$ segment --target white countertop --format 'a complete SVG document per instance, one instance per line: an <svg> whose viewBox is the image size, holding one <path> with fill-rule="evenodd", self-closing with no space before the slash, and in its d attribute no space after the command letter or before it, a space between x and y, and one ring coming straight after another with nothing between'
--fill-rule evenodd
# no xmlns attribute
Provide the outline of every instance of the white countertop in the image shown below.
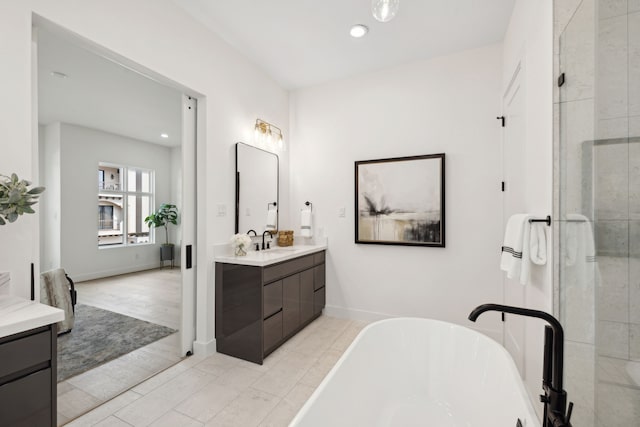
<svg viewBox="0 0 640 427"><path fill-rule="evenodd" d="M0 338L61 321L65 318L64 311L47 305L14 296L0 295Z"/></svg>
<svg viewBox="0 0 640 427"><path fill-rule="evenodd" d="M233 255L230 247L218 250L214 257L214 262L242 265L257 266L262 267L278 263L302 256L328 249L326 243L324 244L295 245L287 247L275 247L271 249L257 251L253 250L248 252L246 256L237 256Z"/></svg>

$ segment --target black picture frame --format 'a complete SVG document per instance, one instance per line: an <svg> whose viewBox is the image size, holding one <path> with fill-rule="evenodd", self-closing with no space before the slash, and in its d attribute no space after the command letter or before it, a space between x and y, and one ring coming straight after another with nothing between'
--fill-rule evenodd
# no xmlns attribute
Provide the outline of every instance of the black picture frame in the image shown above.
<svg viewBox="0 0 640 427"><path fill-rule="evenodd" d="M367 244L438 247L445 248L445 153L360 161L355 161L355 244Z"/></svg>

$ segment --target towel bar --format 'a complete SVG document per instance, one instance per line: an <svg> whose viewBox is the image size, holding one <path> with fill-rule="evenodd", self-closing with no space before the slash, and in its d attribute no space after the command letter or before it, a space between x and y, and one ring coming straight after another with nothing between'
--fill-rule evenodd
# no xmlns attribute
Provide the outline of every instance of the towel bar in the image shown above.
<svg viewBox="0 0 640 427"><path fill-rule="evenodd" d="M547 226L551 226L551 216L549 215L544 219L530 219L529 222L532 223L542 222L547 224Z"/></svg>
<svg viewBox="0 0 640 427"><path fill-rule="evenodd" d="M307 201L303 204L306 206L311 207L309 208L312 212L313 207L312 209L312 203L308 201Z"/></svg>

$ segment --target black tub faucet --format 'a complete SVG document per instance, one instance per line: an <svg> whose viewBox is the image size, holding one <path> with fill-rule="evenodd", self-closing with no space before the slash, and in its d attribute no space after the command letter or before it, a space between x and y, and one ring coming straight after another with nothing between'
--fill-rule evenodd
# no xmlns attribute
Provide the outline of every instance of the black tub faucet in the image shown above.
<svg viewBox="0 0 640 427"><path fill-rule="evenodd" d="M265 230L262 235L262 247L261 245L262 250L269 249L270 247L270 240L267 244L265 248L265 235L268 233L272 239L273 235L273 234L271 231L267 230Z"/></svg>
<svg viewBox="0 0 640 427"><path fill-rule="evenodd" d="M569 403L568 411L566 411L567 393L562 387L563 373L563 353L564 335L562 326L556 318L545 312L518 307L495 304L485 304L477 307L471 312L468 318L474 322L483 313L487 311L493 311L543 319L551 325L545 327L544 361L543 372L543 388L546 394L539 396L544 405L543 427L571 427L570 421L573 403Z"/></svg>

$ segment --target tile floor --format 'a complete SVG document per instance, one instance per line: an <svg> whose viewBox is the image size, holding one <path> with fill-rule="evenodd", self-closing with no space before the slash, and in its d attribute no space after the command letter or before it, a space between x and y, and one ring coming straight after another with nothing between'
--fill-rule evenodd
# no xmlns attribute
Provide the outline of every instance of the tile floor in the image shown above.
<svg viewBox="0 0 640 427"><path fill-rule="evenodd" d="M597 359L597 382L595 388L595 409L597 417L597 427L635 426L640 425L640 384L637 373L640 368L640 362L600 356Z"/></svg>
<svg viewBox="0 0 640 427"><path fill-rule="evenodd" d="M208 357L195 355L183 360L68 424L73 427L82 426L165 426L169 427L192 426L286 426L295 415L366 323L321 316L293 337L266 359L262 366L217 353Z"/></svg>
<svg viewBox="0 0 640 427"><path fill-rule="evenodd" d="M58 426L63 425L83 414L117 396L147 379L179 362L179 335L176 333L171 335L104 364L96 368L66 380L58 384ZM177 330L180 322L180 297L181 275L179 269L160 269L77 283L78 303L98 307L172 328Z"/></svg>

